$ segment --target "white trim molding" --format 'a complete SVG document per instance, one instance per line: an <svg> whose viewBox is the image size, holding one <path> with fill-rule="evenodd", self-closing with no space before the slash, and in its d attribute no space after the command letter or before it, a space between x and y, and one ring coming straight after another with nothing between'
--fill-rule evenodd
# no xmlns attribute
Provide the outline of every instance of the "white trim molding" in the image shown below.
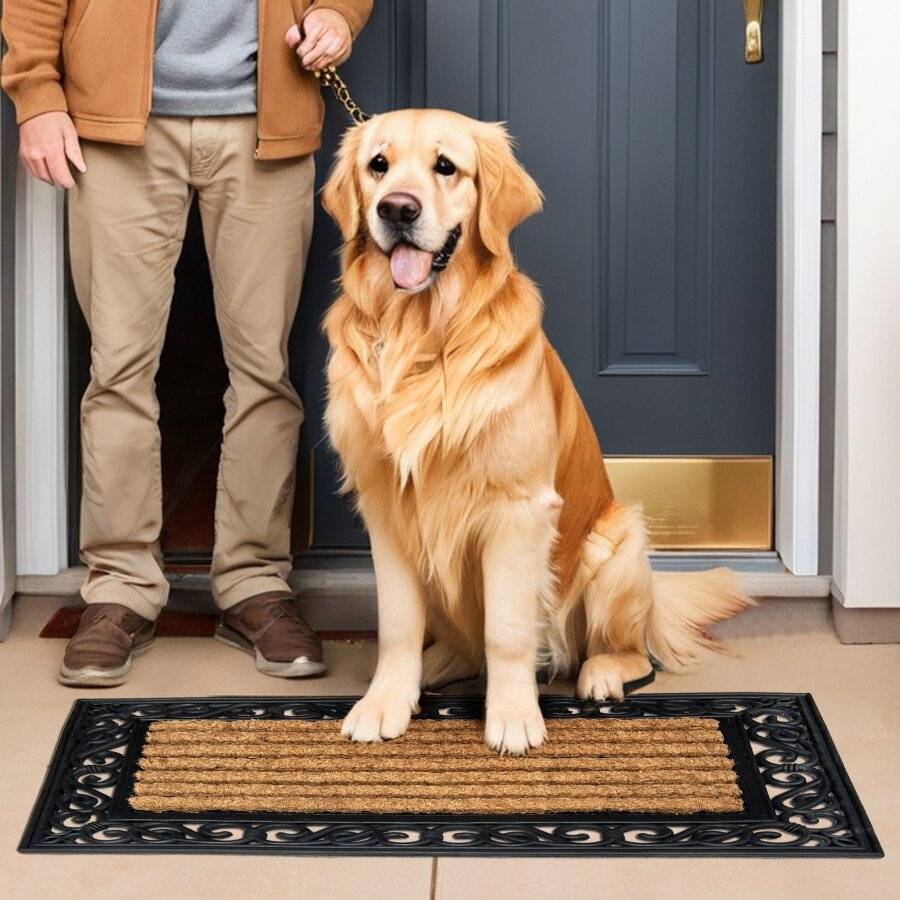
<svg viewBox="0 0 900 900"><path fill-rule="evenodd" d="M27 175L20 163L16 191L16 375L17 571L32 574L55 574L67 566L67 356L65 295L64 198L62 192Z"/></svg>
<svg viewBox="0 0 900 900"><path fill-rule="evenodd" d="M15 119L8 100L0 103L0 299L2 303L0 310L0 640L5 640L10 628L12 600L16 587L15 486L15 335L14 331L15 313L15 174L17 161Z"/></svg>
<svg viewBox="0 0 900 900"><path fill-rule="evenodd" d="M780 143L778 234L778 318L776 460L776 546L787 569L797 575L815 575L818 571L819 507L819 438L821 262L822 0L795 0L781 4Z"/></svg>
<svg viewBox="0 0 900 900"><path fill-rule="evenodd" d="M837 255L835 381L834 594L846 608L900 608L900 560L897 515L900 504L900 301L900 250L896 229L900 218L900 117L897 113L900 79L895 50L900 43L900 21L894 1L882 0L860 3L840 3L838 44Z"/></svg>

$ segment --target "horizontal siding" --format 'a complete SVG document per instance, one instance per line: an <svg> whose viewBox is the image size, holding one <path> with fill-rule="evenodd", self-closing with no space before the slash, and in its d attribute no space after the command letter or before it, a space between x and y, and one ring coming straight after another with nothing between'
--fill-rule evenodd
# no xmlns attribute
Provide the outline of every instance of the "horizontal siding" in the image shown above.
<svg viewBox="0 0 900 900"><path fill-rule="evenodd" d="M836 169L837 137L835 133L822 135L822 190L821 217L823 222L834 222L836 218Z"/></svg>
<svg viewBox="0 0 900 900"><path fill-rule="evenodd" d="M820 382L820 504L819 574L830 574L832 567L833 496L834 426L834 392L836 259L837 94L838 72L838 0L823 0L822 170L821 281Z"/></svg>
<svg viewBox="0 0 900 900"><path fill-rule="evenodd" d="M824 0L823 5L823 50L827 53L836 53L838 48L838 0Z"/></svg>
<svg viewBox="0 0 900 900"><path fill-rule="evenodd" d="M823 134L836 134L837 124L837 52L823 52L823 108L822 112L823 124Z"/></svg>

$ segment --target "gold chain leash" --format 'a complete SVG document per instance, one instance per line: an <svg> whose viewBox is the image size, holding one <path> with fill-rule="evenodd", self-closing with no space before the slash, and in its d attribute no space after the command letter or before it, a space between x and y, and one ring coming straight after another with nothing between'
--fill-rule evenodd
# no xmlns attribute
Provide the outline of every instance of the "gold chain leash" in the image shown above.
<svg viewBox="0 0 900 900"><path fill-rule="evenodd" d="M360 125L372 117L360 108L352 98L346 84L337 72L336 68L332 65L322 70L317 70L313 73L322 86L331 88L336 98L343 106L352 120Z"/></svg>

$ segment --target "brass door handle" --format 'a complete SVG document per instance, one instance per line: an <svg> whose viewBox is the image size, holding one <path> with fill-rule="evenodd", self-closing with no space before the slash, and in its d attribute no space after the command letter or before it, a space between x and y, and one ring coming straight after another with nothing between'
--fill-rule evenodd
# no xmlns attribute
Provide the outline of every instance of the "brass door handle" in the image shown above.
<svg viewBox="0 0 900 900"><path fill-rule="evenodd" d="M763 0L743 0L746 24L745 35L745 48L744 55L746 63L753 64L761 62L763 58L762 33Z"/></svg>

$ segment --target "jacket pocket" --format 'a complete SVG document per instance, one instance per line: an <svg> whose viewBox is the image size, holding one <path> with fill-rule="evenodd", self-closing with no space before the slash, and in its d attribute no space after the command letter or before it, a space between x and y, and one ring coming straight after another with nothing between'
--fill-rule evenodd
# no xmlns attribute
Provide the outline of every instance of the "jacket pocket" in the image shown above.
<svg viewBox="0 0 900 900"><path fill-rule="evenodd" d="M73 13L71 27L66 27L62 44L64 63L67 56L71 54L76 45L77 39L82 27L86 23L97 4L94 0L76 0L72 4Z"/></svg>
<svg viewBox="0 0 900 900"><path fill-rule="evenodd" d="M62 51L64 87L71 114L109 120L141 121L144 115L145 75L153 49L153 36L149 33L152 3L115 0L82 0L85 6L78 17L79 5L77 0L72 5L76 13L72 18L72 25L64 30ZM128 5L129 15L123 16L123 8Z"/></svg>

